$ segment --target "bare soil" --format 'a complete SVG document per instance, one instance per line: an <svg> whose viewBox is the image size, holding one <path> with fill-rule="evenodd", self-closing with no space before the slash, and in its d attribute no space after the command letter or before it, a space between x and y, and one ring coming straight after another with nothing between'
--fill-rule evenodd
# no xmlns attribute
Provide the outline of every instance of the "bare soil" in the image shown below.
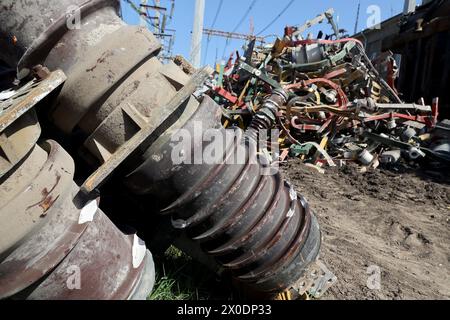
<svg viewBox="0 0 450 320"><path fill-rule="evenodd" d="M329 169L323 174L307 167L297 160L291 159L283 169L286 175L308 201L319 219L323 236L321 259L338 278L338 282L324 295L323 299L450 299L450 181L448 174L428 175L420 171L410 170L399 172L383 169L378 169L360 174L358 166L351 166ZM367 272L369 266L378 266L381 271L381 290L372 290L368 288L367 283L370 276Z"/></svg>

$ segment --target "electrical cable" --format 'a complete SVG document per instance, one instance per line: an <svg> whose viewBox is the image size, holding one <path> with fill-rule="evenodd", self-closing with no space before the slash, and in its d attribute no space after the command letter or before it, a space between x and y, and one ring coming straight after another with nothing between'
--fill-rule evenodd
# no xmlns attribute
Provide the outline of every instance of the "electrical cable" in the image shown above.
<svg viewBox="0 0 450 320"><path fill-rule="evenodd" d="M133 2L134 1L129 0L125 0L130 6L140 17L144 16L144 18L147 22L153 26L154 26L152 21L148 17L148 16L143 15L141 11Z"/></svg>
<svg viewBox="0 0 450 320"><path fill-rule="evenodd" d="M232 31L233 33L236 32L248 16L258 0L252 0L252 1L249 6L245 12L243 16ZM225 46L223 51L222 58L225 58L226 49L227 49L230 42L230 39L227 38Z"/></svg>
<svg viewBox="0 0 450 320"><path fill-rule="evenodd" d="M214 29L215 26L223 4L224 0L220 0L216 13L214 17L213 22L210 28L210 29ZM206 64L209 48L210 42L211 40L209 35L207 41L207 42L203 64L204 65Z"/></svg>
<svg viewBox="0 0 450 320"><path fill-rule="evenodd" d="M224 0L220 0L220 2L215 14L212 25L211 24L211 29L215 29L214 28L218 19L218 17L220 13Z"/></svg>
<svg viewBox="0 0 450 320"><path fill-rule="evenodd" d="M290 0L288 4L283 9L270 23L257 34L257 36L261 35L264 32L274 24L289 8L295 1L296 0Z"/></svg>
<svg viewBox="0 0 450 320"><path fill-rule="evenodd" d="M250 4L248 8L241 19L235 27L232 32L236 32L237 30L242 24L248 16L251 11L255 5L258 0L253 0Z"/></svg>

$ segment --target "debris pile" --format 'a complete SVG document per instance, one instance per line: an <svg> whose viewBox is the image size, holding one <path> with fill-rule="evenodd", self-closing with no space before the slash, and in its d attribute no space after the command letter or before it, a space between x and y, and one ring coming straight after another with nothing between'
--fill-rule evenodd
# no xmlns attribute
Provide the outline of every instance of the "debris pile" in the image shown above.
<svg viewBox="0 0 450 320"><path fill-rule="evenodd" d="M423 101L407 104L402 101L395 87L395 79L398 73L395 60L390 53L385 53L372 62L365 53L364 46L359 40L343 35L344 31L337 28L328 11L315 22L327 17L335 33L325 37L321 31L317 39L312 39L310 34L305 40L301 35L305 27L286 27L284 35L269 46L257 47L254 40L247 45L242 56L236 51L237 56L233 63L233 54L225 66L217 68L215 78L210 87L210 95L224 107L224 126L229 127L237 126L246 129L268 95L275 89L284 89L289 95L288 103L278 110L276 122L280 133L280 153L272 152L273 161L284 161L288 156L297 157L318 168L325 166L341 166L354 161L365 167L377 167L380 163L391 164L402 162L408 164L420 164L426 159L438 163L448 164L450 159L448 138L434 133L438 120L438 97L429 106Z"/></svg>

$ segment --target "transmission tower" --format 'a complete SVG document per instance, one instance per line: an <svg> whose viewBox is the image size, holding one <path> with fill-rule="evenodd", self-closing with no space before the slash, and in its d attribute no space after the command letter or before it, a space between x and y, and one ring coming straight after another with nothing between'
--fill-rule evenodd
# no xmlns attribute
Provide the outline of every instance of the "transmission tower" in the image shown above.
<svg viewBox="0 0 450 320"><path fill-rule="evenodd" d="M171 60L173 53L173 48L175 40L176 30L168 27L172 21L175 8L175 0L165 0L167 1L156 0L141 0L139 13L141 18L141 25L149 28L160 41L162 45L162 49L160 53L160 58L164 61ZM151 1L153 4L148 4Z"/></svg>

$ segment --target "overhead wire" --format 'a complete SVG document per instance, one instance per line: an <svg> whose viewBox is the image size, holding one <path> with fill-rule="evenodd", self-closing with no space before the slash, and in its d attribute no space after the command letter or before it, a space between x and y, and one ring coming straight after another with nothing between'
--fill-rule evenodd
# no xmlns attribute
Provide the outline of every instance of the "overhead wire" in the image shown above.
<svg viewBox="0 0 450 320"><path fill-rule="evenodd" d="M150 18L149 20L148 13L148 11L146 15L144 15L134 2L130 0L125 0L125 2L129 4L132 9L141 17L144 16L144 18L147 22L153 26L155 26L154 25Z"/></svg>
<svg viewBox="0 0 450 320"><path fill-rule="evenodd" d="M236 32L246 19L255 5L258 0L252 0L252 1L249 6L245 12L243 16L232 31L233 33ZM222 56L223 58L225 57L226 49L227 49L231 39L227 38L223 52Z"/></svg>
<svg viewBox="0 0 450 320"><path fill-rule="evenodd" d="M210 29L214 29L215 26L219 16L221 9L223 5L224 0L220 0L219 4L217 8L216 13L215 15L212 23ZM210 41L211 41L210 36L208 36L204 59L203 61L203 65L207 64L206 63L209 49Z"/></svg>
<svg viewBox="0 0 450 320"><path fill-rule="evenodd" d="M256 35L258 36L265 32L268 29L284 14L290 7L295 1L296 0L290 0L289 2L277 16L265 27Z"/></svg>
<svg viewBox="0 0 450 320"><path fill-rule="evenodd" d="M255 5L258 0L252 0L248 8L241 19L235 27L232 32L236 32L237 30L242 24L248 16L251 11Z"/></svg>

